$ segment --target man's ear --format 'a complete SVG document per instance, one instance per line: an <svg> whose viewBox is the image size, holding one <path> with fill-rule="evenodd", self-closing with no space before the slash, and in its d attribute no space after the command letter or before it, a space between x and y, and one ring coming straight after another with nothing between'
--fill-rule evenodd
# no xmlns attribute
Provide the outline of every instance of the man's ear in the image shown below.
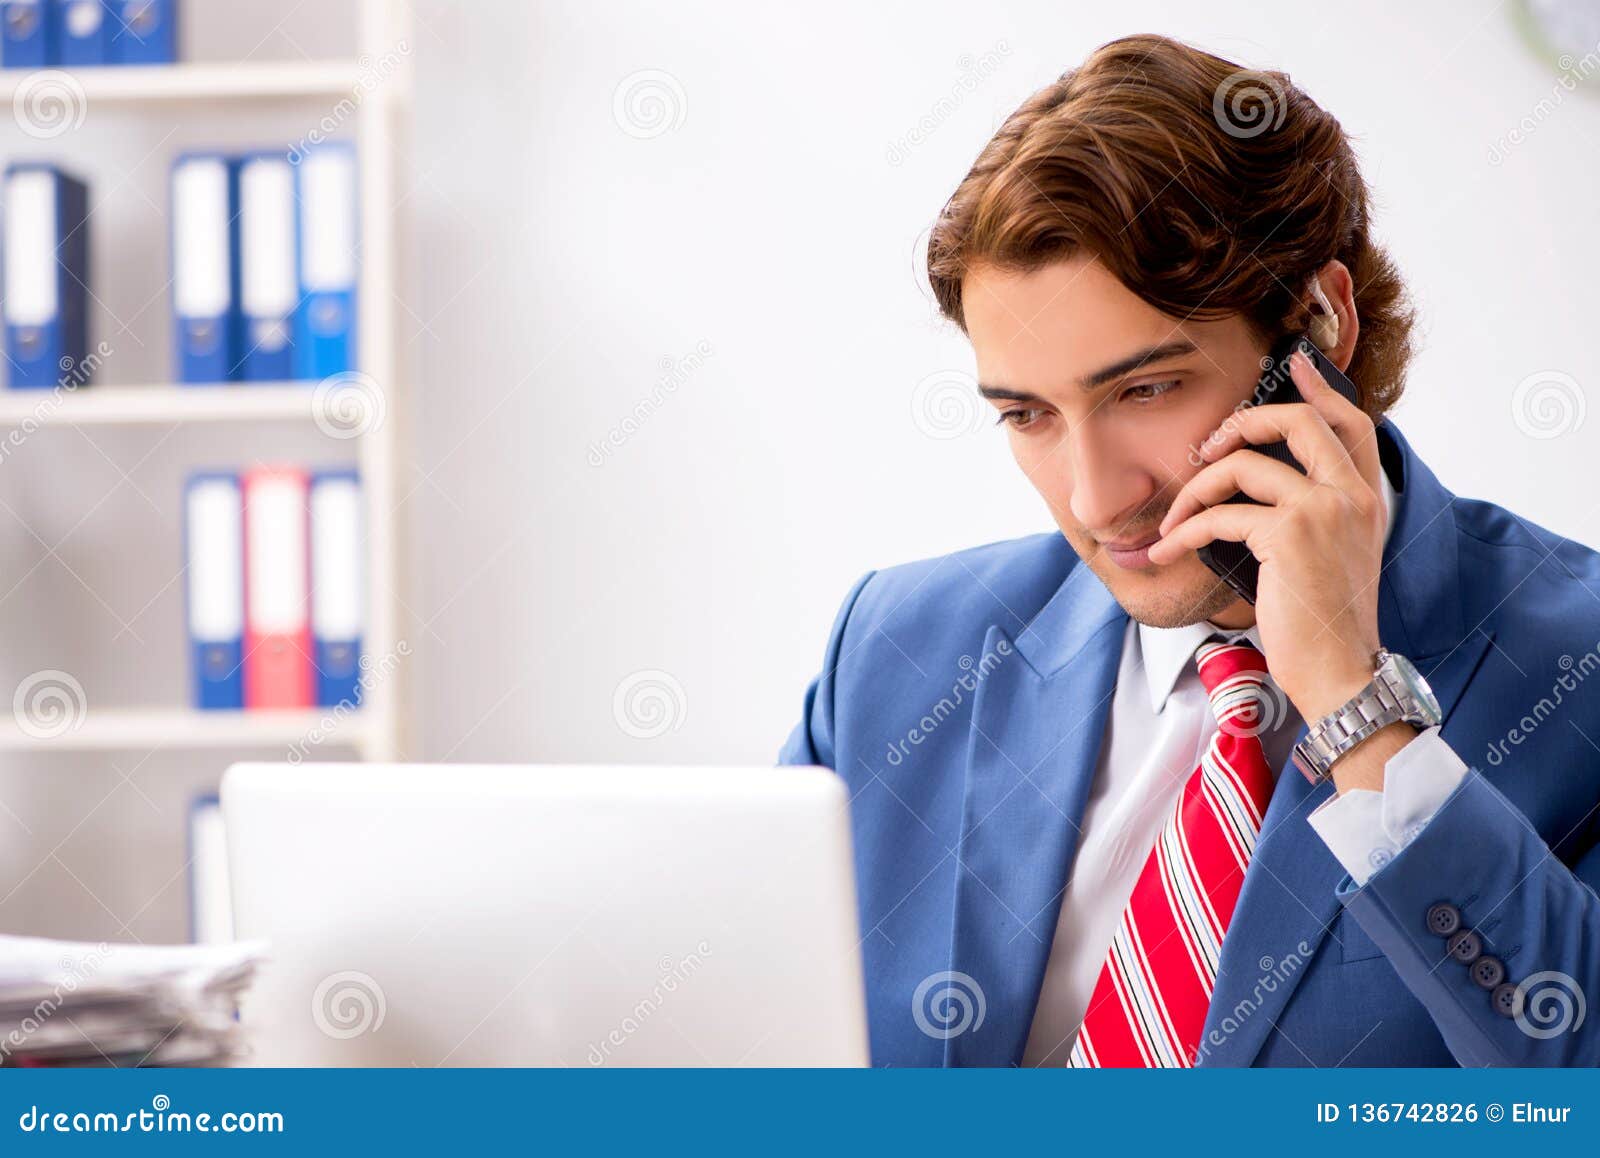
<svg viewBox="0 0 1600 1158"><path fill-rule="evenodd" d="M1325 264L1314 276L1333 312L1333 321L1338 327L1330 345L1323 348L1323 353L1343 372L1349 368L1359 333L1359 319L1355 308L1353 279L1347 267L1336 259ZM1323 306L1314 299L1306 303L1313 318L1324 313Z"/></svg>

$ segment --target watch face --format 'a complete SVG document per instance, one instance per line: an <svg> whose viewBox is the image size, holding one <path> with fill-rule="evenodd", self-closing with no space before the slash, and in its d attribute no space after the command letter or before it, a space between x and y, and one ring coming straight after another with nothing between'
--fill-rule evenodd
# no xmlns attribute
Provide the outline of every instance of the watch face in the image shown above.
<svg viewBox="0 0 1600 1158"><path fill-rule="evenodd" d="M1431 718L1437 720L1440 715L1440 708L1427 681L1409 660L1403 656L1391 654L1388 660L1393 673L1417 701L1424 706Z"/></svg>

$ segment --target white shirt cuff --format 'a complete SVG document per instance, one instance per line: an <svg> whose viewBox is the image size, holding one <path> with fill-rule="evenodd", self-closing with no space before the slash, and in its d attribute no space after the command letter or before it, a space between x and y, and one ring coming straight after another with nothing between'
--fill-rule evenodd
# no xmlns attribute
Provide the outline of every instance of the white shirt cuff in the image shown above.
<svg viewBox="0 0 1600 1158"><path fill-rule="evenodd" d="M1425 730L1386 762L1383 791L1355 789L1331 797L1309 815L1309 823L1359 887L1418 835L1468 772L1466 766L1442 738L1438 726Z"/></svg>

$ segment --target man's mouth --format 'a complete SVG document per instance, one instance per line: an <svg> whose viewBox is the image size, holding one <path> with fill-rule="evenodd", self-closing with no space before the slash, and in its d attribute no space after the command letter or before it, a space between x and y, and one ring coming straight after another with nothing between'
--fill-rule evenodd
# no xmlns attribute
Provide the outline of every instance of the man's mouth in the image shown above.
<svg viewBox="0 0 1600 1158"><path fill-rule="evenodd" d="M1106 542L1101 544L1104 554L1120 567L1129 570L1142 570L1153 566L1149 558L1148 548L1160 538L1160 534L1152 533L1147 535L1113 542Z"/></svg>

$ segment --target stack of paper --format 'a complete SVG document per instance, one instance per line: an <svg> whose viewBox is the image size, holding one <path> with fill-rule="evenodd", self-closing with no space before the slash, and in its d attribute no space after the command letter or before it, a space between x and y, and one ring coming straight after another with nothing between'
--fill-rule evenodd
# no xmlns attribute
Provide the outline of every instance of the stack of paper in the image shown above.
<svg viewBox="0 0 1600 1158"><path fill-rule="evenodd" d="M227 1063L242 1050L236 1014L239 997L251 982L265 949L261 943L169 947L78 943L0 936L0 1066L65 1066L215 1065Z"/></svg>

